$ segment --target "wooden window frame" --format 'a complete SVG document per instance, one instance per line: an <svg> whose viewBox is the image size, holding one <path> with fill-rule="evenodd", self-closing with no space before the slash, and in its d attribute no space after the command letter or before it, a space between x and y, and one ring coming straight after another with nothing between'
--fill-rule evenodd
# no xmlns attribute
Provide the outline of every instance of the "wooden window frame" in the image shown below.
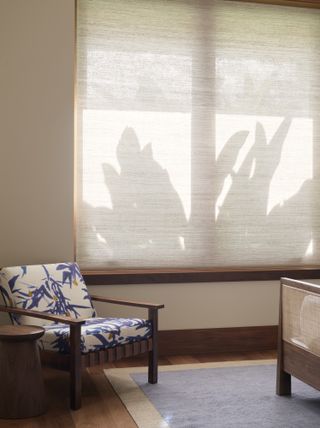
<svg viewBox="0 0 320 428"><path fill-rule="evenodd" d="M320 7L319 0L226 0L229 1L239 2L254 3L271 5L284 6L294 7L313 8L320 9Z"/></svg>
<svg viewBox="0 0 320 428"><path fill-rule="evenodd" d="M231 282L254 281L269 281L280 280L281 277L289 277L295 279L315 279L320 278L320 268L313 266L309 266L296 268L292 267L254 268L243 269L239 268L209 269L151 269L87 270L82 271L85 280L88 285L105 285L128 284L192 283L203 282ZM242 2L282 6L320 9L320 0L226 0L232 2ZM75 18L75 40L77 40L77 27ZM77 0L75 0L75 17L77 17ZM75 79L75 107L76 105L76 77ZM76 166L76 151L75 149L74 164ZM76 216L75 214L74 231L75 233ZM75 121L75 138L76 136L76 119ZM76 173L75 175L75 184L76 182Z"/></svg>
<svg viewBox="0 0 320 428"><path fill-rule="evenodd" d="M286 268L258 269L225 269L221 270L213 269L166 269L158 270L154 269L120 270L82 271L86 284L91 285L139 284L182 283L219 282L265 281L278 280L282 277L288 277L296 279L315 279L320 278L320 270L313 267L305 268L294 268L290 267Z"/></svg>

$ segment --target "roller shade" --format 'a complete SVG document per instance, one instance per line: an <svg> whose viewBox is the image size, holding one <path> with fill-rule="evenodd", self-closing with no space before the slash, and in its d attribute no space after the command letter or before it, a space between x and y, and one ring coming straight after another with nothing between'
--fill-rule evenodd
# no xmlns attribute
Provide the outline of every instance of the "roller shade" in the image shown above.
<svg viewBox="0 0 320 428"><path fill-rule="evenodd" d="M84 269L163 268L249 268L317 266L319 262L320 203L319 198L320 26L320 14L318 10L227 1L130 0L118 2L110 0L78 0L77 55L77 260Z"/></svg>

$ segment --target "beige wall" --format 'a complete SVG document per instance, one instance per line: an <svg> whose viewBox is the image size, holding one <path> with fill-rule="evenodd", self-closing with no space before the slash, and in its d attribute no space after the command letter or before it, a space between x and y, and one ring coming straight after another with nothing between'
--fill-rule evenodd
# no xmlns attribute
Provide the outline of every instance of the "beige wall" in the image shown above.
<svg viewBox="0 0 320 428"><path fill-rule="evenodd" d="M1 165L0 193L1 197L0 210L0 266L27 263L37 263L62 259L72 259L73 253L73 124L74 17L73 8L73 0L0 0L0 50L1 54L0 79L0 150Z"/></svg>
<svg viewBox="0 0 320 428"><path fill-rule="evenodd" d="M72 203L73 193L73 73L74 51L74 15L73 0L0 0L0 46L1 52L0 85L1 196L1 218L0 265L26 264L73 259ZM161 313L160 324L161 329L204 328L276 324L278 314L278 284L274 282L246 283L132 285L91 287L93 292L120 297L166 303L166 309ZM131 313L126 309L97 306L100 314L114 315Z"/></svg>
<svg viewBox="0 0 320 428"><path fill-rule="evenodd" d="M278 282L240 282L238 283L216 283L141 285L101 286L89 287L96 294L104 294L124 298L128 297L139 300L152 301L165 304L165 308L160 313L160 329L174 329L211 328L278 324ZM98 313L113 316L117 314L128 315L132 309L100 305L96 305ZM135 310L133 314L141 315L145 312Z"/></svg>

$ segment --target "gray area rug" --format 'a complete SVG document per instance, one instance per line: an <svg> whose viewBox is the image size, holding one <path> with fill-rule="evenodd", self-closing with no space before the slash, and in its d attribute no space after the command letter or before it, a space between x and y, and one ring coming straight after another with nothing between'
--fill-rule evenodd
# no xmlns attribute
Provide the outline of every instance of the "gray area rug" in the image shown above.
<svg viewBox="0 0 320 428"><path fill-rule="evenodd" d="M279 397L275 395L276 368L274 364L232 367L200 368L184 370L180 369L167 371L163 367L157 385L151 385L146 382L146 373L137 373L129 374L136 385L144 394L160 414L158 422L154 422L155 417L150 416L149 422L139 424L139 414L131 412L139 427L152 426L179 428L244 428L248 427L271 428L313 428L320 427L320 392L293 378L293 393L291 397ZM124 393L124 402L126 406L126 393L131 391L135 387L128 385L122 389ZM130 412L130 399L127 407ZM136 406L131 401L131 407Z"/></svg>

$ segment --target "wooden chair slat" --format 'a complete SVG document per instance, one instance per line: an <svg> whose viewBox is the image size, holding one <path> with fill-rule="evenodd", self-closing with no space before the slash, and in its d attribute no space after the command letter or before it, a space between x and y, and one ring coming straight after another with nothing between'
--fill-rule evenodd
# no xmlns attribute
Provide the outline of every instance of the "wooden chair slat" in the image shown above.
<svg viewBox="0 0 320 428"><path fill-rule="evenodd" d="M108 349L107 350L107 356L108 356L107 360L108 362L112 362L115 361L116 358L115 353L115 348L110 348Z"/></svg>
<svg viewBox="0 0 320 428"><path fill-rule="evenodd" d="M132 345L130 344L125 344L124 347L124 356L127 357L131 357L133 353L132 350Z"/></svg>
<svg viewBox="0 0 320 428"><path fill-rule="evenodd" d="M140 352L140 342L134 342L133 345L133 355L138 355Z"/></svg>
<svg viewBox="0 0 320 428"><path fill-rule="evenodd" d="M116 360L118 360L124 357L124 351L123 346L119 346L115 348L116 358Z"/></svg>
<svg viewBox="0 0 320 428"><path fill-rule="evenodd" d="M144 340L140 342L140 352L143 353L147 351L147 342L148 341Z"/></svg>

